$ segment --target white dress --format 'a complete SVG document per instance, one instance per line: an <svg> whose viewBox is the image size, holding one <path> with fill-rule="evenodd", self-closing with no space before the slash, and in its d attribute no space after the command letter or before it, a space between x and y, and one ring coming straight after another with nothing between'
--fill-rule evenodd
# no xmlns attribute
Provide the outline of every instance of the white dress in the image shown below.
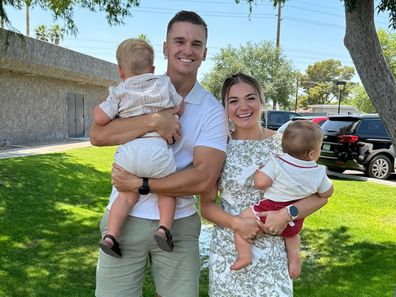
<svg viewBox="0 0 396 297"><path fill-rule="evenodd" d="M288 297L293 296L293 290L292 281L289 276L287 258L283 237L263 235L257 238L252 248L253 255L252 264L238 271L231 271L230 266L236 261L236 252L232 230L216 226L213 232L210 251L209 264L209 297L244 297L248 296L265 297ZM259 201L262 193L252 187L253 174L260 164L266 164L270 154L281 154L280 140L282 135L277 133L264 140L231 140L227 148L227 155L219 185L221 206L226 212L237 215L244 209Z"/></svg>

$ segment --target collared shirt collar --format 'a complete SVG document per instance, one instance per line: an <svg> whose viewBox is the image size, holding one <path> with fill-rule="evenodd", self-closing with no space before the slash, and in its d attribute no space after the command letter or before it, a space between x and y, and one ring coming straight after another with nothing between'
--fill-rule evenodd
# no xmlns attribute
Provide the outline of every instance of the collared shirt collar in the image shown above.
<svg viewBox="0 0 396 297"><path fill-rule="evenodd" d="M192 89L187 95L184 99L184 103L185 102L190 104L199 105L201 104L202 96L202 86L196 81Z"/></svg>
<svg viewBox="0 0 396 297"><path fill-rule="evenodd" d="M202 96L203 87L199 84L197 80L196 79L194 86L184 99L184 102L187 103L196 105L200 105L201 104ZM164 75L168 75L166 71Z"/></svg>

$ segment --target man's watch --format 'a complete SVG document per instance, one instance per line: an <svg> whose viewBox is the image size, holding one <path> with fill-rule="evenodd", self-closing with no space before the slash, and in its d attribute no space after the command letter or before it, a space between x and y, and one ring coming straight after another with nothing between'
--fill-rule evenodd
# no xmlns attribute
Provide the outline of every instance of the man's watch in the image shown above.
<svg viewBox="0 0 396 297"><path fill-rule="evenodd" d="M298 216L299 213L298 208L293 205L289 205L286 207L287 211L287 212L291 218L291 221L295 220Z"/></svg>
<svg viewBox="0 0 396 297"><path fill-rule="evenodd" d="M143 182L142 186L139 187L138 192L138 193L142 195L146 195L150 193L150 190L148 182L148 178L143 177Z"/></svg>

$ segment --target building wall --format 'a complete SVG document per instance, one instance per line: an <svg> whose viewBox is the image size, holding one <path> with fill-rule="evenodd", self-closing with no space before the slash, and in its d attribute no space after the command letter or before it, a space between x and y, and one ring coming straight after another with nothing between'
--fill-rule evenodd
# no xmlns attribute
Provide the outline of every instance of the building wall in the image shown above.
<svg viewBox="0 0 396 297"><path fill-rule="evenodd" d="M94 85L80 84L72 81L68 81L40 76L34 76L21 73L17 73L0 69L0 76L1 88L0 101L1 103L0 114L1 123L0 128L0 143L13 144L28 144L44 142L60 139L68 138L68 116L67 93L76 93L84 95L84 136L88 136L89 128L92 122L92 117L91 112L94 106L104 99L107 94L107 88Z"/></svg>
<svg viewBox="0 0 396 297"><path fill-rule="evenodd" d="M21 38L4 30L0 30L0 145L5 144L11 145L39 143L68 138L68 106L67 97L68 93L82 94L84 98L84 136L89 136L89 128L92 122L92 108L105 98L108 92L108 87L118 82L117 68L115 64L104 61L45 42L26 37ZM9 45L3 42L7 38Z"/></svg>

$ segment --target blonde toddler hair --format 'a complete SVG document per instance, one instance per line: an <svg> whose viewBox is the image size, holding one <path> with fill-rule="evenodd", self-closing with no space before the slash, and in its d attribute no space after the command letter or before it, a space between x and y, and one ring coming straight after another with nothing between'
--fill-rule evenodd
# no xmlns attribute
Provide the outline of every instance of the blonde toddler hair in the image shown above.
<svg viewBox="0 0 396 297"><path fill-rule="evenodd" d="M152 47L145 41L141 39L135 39L131 38L123 41L118 47L116 53L116 57L118 65L125 73L128 77L142 74L152 72L154 60L154 52Z"/></svg>

